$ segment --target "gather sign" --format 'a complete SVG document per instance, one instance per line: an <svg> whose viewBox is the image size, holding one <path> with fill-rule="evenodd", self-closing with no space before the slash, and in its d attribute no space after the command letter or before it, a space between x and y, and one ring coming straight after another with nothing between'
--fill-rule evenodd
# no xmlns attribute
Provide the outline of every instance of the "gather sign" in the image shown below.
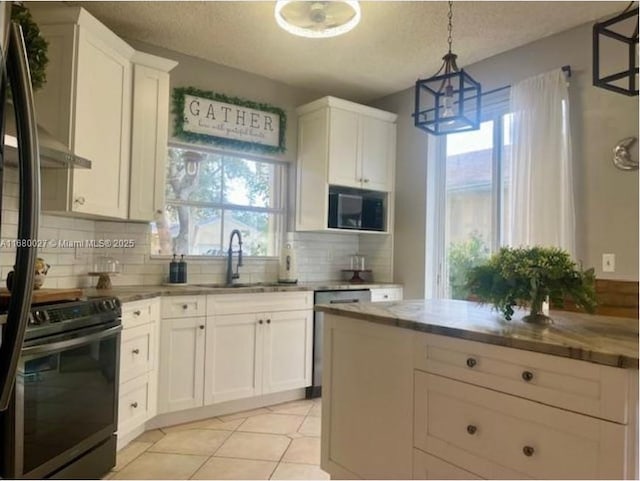
<svg viewBox="0 0 640 481"><path fill-rule="evenodd" d="M275 147L279 147L280 137L280 116L276 113L254 109L240 105L222 102L192 95L184 95L183 130L192 133L208 135L221 138L260 144Z"/></svg>

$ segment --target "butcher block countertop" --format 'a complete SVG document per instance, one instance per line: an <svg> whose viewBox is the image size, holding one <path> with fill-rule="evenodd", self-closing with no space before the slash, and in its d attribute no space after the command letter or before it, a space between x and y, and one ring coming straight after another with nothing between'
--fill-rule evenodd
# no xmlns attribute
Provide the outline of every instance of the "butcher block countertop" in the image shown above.
<svg viewBox="0 0 640 481"><path fill-rule="evenodd" d="M512 321L507 321L489 306L466 301L446 300L412 300L391 302L329 305L316 305L315 310L329 314L363 320L369 322L519 349L576 359L616 367L638 369L639 362L638 349L638 320L573 312L553 311L549 315L555 320L551 326L541 326L525 323L521 319L527 312L519 310Z"/></svg>

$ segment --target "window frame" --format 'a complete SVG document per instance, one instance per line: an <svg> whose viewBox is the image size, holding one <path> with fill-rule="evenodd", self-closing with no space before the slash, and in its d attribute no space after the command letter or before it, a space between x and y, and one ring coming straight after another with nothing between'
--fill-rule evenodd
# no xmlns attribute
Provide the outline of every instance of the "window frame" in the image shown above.
<svg viewBox="0 0 640 481"><path fill-rule="evenodd" d="M191 151L209 155L219 155L225 157L230 157L269 164L277 166L279 173L274 180L275 204L279 207L263 207L242 205L224 202L222 195L224 191L224 176L222 176L221 198L219 202L171 200L164 195L164 209L169 205L217 209L221 211L221 232L224 232L224 223L225 211L239 211L275 214L278 225L275 236L274 254L265 256L243 255L244 259L267 260L278 259L280 250L285 238L288 221L288 191L290 171L290 162L269 157L254 154L174 141L170 140L167 145L167 151L172 148ZM210 260L215 259L224 260L227 255L199 254L189 254L184 257L189 260ZM150 259L171 259L174 254L160 254L149 252ZM165 177L164 188L166 188L167 181Z"/></svg>
<svg viewBox="0 0 640 481"><path fill-rule="evenodd" d="M434 211L428 223L432 233L431 242L427 241L427 264L427 277L434 280L425 283L425 298L449 298L448 293L449 274L447 262L446 227L446 164L447 156L446 151L448 134L442 136L429 138L435 140L434 147L429 156L433 161L430 173L433 180L428 185L434 192L430 199L434 207ZM496 252L505 241L505 235L502 217L504 203L509 201L503 196L503 154L504 128L503 119L510 111L508 99L504 99L483 107L481 122L493 121L492 175L491 194L492 198L491 215L491 252Z"/></svg>

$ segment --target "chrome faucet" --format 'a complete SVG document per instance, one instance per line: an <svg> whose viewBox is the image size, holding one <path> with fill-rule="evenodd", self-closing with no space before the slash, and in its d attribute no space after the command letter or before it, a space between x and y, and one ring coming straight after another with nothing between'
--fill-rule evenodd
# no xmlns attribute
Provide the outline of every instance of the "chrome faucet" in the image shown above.
<svg viewBox="0 0 640 481"><path fill-rule="evenodd" d="M240 231L235 228L231 233L229 243L228 254L227 259L226 282L227 285L231 285L234 279L239 279L239 275L238 268L243 265L242 260L242 239ZM236 234L238 238L238 245L239 247L237 251L238 255L238 261L236 266L236 270L234 273L232 268L233 248L233 239Z"/></svg>

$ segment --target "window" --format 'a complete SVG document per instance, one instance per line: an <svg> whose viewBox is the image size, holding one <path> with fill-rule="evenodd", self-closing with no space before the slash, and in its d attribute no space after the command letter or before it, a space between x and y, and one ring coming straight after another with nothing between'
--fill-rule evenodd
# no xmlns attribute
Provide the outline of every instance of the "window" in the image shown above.
<svg viewBox="0 0 640 481"><path fill-rule="evenodd" d="M508 219L508 198L510 186L510 170L509 151L511 143L509 124L510 116L504 108L485 116L479 130L447 135L440 149L439 161L443 164L437 171L442 179L437 185L441 213L435 216L441 247L435 251L440 253L440 259L435 263L437 283L435 296L457 299L465 299L469 296L464 286L468 269L483 262L505 242L505 235Z"/></svg>
<svg viewBox="0 0 640 481"><path fill-rule="evenodd" d="M161 218L152 225L151 254L168 255L173 254L226 256L230 234L236 228L242 233L243 253L250 256L276 256L284 227L284 191L286 167L283 163L261 160L245 156L170 146L168 153L165 210Z"/></svg>

